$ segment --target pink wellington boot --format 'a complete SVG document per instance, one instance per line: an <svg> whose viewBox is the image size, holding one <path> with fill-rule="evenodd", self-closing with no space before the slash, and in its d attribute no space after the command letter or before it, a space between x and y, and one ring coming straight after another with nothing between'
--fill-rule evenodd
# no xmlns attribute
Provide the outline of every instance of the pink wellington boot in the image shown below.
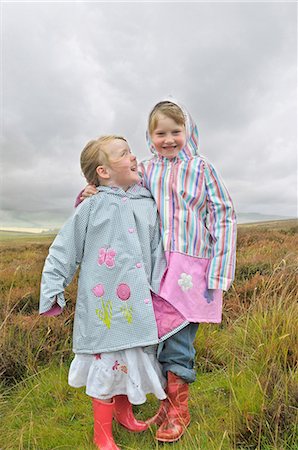
<svg viewBox="0 0 298 450"><path fill-rule="evenodd" d="M169 402L168 397L160 402L160 405L158 410L156 414L152 417L146 420L146 422L149 426L154 425L160 426L164 421L166 418L169 407Z"/></svg>
<svg viewBox="0 0 298 450"><path fill-rule="evenodd" d="M167 390L169 401L169 406L166 418L157 431L156 436L157 440L163 442L175 442L181 438L190 422L190 416L188 403L189 391L189 386L185 381L173 373L169 371L167 372L168 380Z"/></svg>
<svg viewBox="0 0 298 450"><path fill-rule="evenodd" d="M115 403L114 401L110 403L103 402L97 399L93 398L92 400L93 404L94 420L94 442L100 450L121 450L115 443L113 438L112 431L113 410L114 410Z"/></svg>
<svg viewBox="0 0 298 450"><path fill-rule="evenodd" d="M142 432L148 428L148 424L144 422L138 420L134 417L131 403L129 401L127 395L118 395L114 397L115 404L114 409L114 418L123 426L129 430L133 432Z"/></svg>

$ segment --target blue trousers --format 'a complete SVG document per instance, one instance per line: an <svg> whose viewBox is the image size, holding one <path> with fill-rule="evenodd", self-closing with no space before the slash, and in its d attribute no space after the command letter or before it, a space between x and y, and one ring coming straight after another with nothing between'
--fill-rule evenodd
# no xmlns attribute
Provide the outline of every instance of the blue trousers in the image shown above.
<svg viewBox="0 0 298 450"><path fill-rule="evenodd" d="M170 371L178 376L188 383L194 382L196 378L196 372L194 369L194 363L195 353L194 342L199 323L190 323L190 324L163 342L158 345L157 357L162 366L162 371L164 376L167 377L167 372Z"/></svg>

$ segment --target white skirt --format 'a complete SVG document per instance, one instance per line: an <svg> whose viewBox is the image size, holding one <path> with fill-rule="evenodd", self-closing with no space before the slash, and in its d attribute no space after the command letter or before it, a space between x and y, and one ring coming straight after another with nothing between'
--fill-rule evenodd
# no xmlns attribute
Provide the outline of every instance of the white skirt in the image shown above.
<svg viewBox="0 0 298 450"><path fill-rule="evenodd" d="M156 346L142 348L141 347L112 352L103 353L95 355L85 354L76 354L70 366L68 378L69 385L76 388L86 386L86 394L94 398L97 398L102 400L109 399L116 395L127 395L129 400L133 404L138 405L146 402L146 394L152 393L160 400L167 398L164 389L166 381L162 374L161 368L156 357Z"/></svg>

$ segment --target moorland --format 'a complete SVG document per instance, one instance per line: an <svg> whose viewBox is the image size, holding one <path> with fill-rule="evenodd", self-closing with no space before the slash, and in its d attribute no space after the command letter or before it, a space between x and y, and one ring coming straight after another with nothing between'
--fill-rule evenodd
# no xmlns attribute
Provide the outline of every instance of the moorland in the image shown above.
<svg viewBox="0 0 298 450"><path fill-rule="evenodd" d="M297 266L298 231L297 221L292 220L245 225L240 225L238 233L236 278L230 290L225 293L223 321L220 325L201 324L196 337L196 355L197 381L191 385L190 405L192 421L183 438L178 443L160 445L154 439L155 427L137 436L114 424L115 440L123 450L149 450L161 448L167 450L274 449L278 450L297 449L298 378L297 373L298 339ZM40 277L44 261L54 235L22 235L1 233L0 238L1 262L0 313L0 449L70 449L94 449L92 442L92 419L91 403L83 389L73 389L67 385L67 371L72 358L71 343L72 327L76 294L76 277L66 291L67 306L62 314L55 318L46 318L38 315ZM159 406L157 400L149 395L147 404L133 408L138 419L144 419L151 416Z"/></svg>

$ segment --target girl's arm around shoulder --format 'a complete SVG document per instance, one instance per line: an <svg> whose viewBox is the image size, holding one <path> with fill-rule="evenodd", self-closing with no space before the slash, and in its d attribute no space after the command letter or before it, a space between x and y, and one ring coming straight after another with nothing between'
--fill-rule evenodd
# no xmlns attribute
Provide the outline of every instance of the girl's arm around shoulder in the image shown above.
<svg viewBox="0 0 298 450"><path fill-rule="evenodd" d="M152 267L151 274L151 288L152 292L158 294L160 288L160 284L167 267L166 257L165 256L163 244L160 229L160 220L156 204L153 199L152 207L155 215L155 225L152 230L151 243L151 259L152 257L151 266Z"/></svg>
<svg viewBox="0 0 298 450"><path fill-rule="evenodd" d="M75 201L75 208L84 200L93 195L97 193L96 185L88 184L78 195Z"/></svg>
<svg viewBox="0 0 298 450"><path fill-rule="evenodd" d="M204 169L205 186L207 197L208 219L208 228L213 240L212 256L210 262L208 272L208 289L218 289L227 290L230 286L234 278L236 254L236 215L233 203L229 193L222 179L211 163L204 158L202 158Z"/></svg>
<svg viewBox="0 0 298 450"><path fill-rule="evenodd" d="M149 173L151 165L151 161L155 158L153 156L152 158L143 160L138 163L138 169L140 177L141 177L143 186L149 189L149 181L150 175Z"/></svg>
<svg viewBox="0 0 298 450"><path fill-rule="evenodd" d="M145 170L144 164L143 161L140 161L138 164L138 171L139 175L143 178Z"/></svg>
<svg viewBox="0 0 298 450"><path fill-rule="evenodd" d="M58 315L65 306L64 291L67 285L70 284L77 269L82 260L86 235L90 214L92 207L92 197L81 204L75 211L62 228L56 237L51 246L43 268L40 292L40 305L39 310L40 314L47 313L46 315Z"/></svg>

